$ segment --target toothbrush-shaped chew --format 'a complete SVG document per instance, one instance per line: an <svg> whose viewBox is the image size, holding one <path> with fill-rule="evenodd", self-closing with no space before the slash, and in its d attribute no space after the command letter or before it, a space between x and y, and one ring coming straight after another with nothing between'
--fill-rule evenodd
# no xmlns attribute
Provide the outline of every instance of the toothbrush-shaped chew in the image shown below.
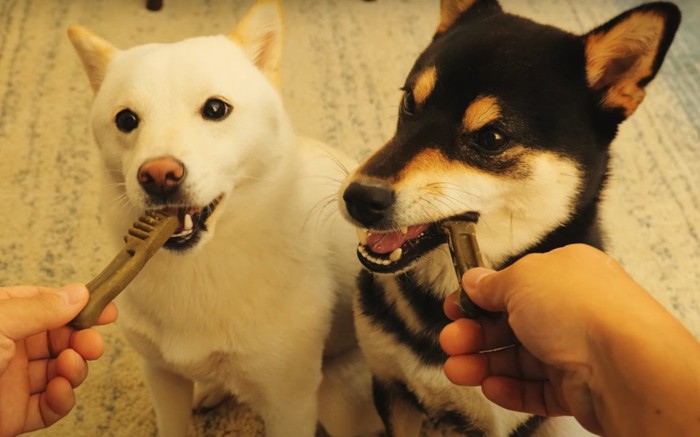
<svg viewBox="0 0 700 437"><path fill-rule="evenodd" d="M446 234L448 239L448 243L460 286L461 289L462 278L465 272L474 267L481 267L485 266L476 238L475 223L478 218L476 216L473 220L467 219L462 219L448 220L442 223L441 227ZM479 307L472 301L463 289L459 294L459 305L461 306L464 316L472 319L490 313Z"/></svg>
<svg viewBox="0 0 700 437"><path fill-rule="evenodd" d="M171 237L179 225L179 221L177 217L154 211L149 211L140 216L130 229L125 237L125 246L102 272L86 285L90 293L88 304L83 309L70 324L79 329L87 328L95 324L106 305L111 301L128 285L160 247Z"/></svg>

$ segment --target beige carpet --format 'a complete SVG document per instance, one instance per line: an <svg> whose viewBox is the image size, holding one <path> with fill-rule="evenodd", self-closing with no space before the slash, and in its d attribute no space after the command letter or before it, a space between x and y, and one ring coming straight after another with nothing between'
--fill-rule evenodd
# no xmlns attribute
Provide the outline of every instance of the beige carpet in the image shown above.
<svg viewBox="0 0 700 437"><path fill-rule="evenodd" d="M102 250L104 243L97 203L97 152L86 126L91 94L79 62L65 35L65 27L77 23L85 24L122 48L150 41L170 41L194 35L229 32L252 1L166 0L164 9L156 13L145 10L143 0L0 0L0 198L5 222L0 228L0 284L38 283L56 286L71 281L88 281L112 255ZM624 125L614 148L614 174L604 216L610 236L610 251L670 310L700 337L700 2L689 0L680 3L685 15L680 34L639 112ZM429 40L437 19L437 0L288 0L286 4L287 40L283 74L284 98L299 131L344 149L360 158L387 139L393 130L402 81L414 59ZM106 356L91 365L89 378L79 390L77 406L67 419L38 436L154 436L154 419L137 358L115 326L102 329L106 339ZM582 31L637 3L631 0L503 0L508 9L574 31ZM230 402L213 412L195 417L195 436L258 436L263 427L245 406Z"/></svg>

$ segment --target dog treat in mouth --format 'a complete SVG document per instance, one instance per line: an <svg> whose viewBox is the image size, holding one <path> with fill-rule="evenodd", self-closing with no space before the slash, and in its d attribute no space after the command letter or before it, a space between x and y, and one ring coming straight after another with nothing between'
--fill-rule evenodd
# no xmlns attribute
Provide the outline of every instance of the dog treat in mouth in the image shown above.
<svg viewBox="0 0 700 437"><path fill-rule="evenodd" d="M444 221L441 226L447 237L451 255L456 272L461 291L458 302L465 317L473 319L489 313L475 304L461 286L463 276L466 271L472 268L485 266L476 238L476 229L475 225L476 219L471 219L463 218Z"/></svg>
<svg viewBox="0 0 700 437"><path fill-rule="evenodd" d="M89 301L83 310L69 323L80 330L95 325L105 307L129 284L145 265L148 260L155 254L180 226L180 221L178 216L155 211L148 211L141 215L129 230L125 238L125 245L105 269L86 285L90 293Z"/></svg>

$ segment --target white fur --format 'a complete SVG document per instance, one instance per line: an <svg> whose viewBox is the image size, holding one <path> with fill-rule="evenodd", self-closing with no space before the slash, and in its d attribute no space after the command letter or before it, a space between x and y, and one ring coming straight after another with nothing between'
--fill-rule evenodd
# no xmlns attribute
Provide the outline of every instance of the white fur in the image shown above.
<svg viewBox="0 0 700 437"><path fill-rule="evenodd" d="M357 332L361 347L373 374L384 380L395 380L404 382L422 403L433 408L456 411L467 408L470 420L481 429L487 430L487 436L509 436L514 429L526 419L527 415L507 410L498 406L485 398L479 387L458 387L448 380L441 368L424 366L408 347L396 341L394 336L378 328L356 308L355 314ZM534 435L538 437L590 437L593 435L584 429L571 416L547 420ZM394 433L396 437L420 437L421 426L409 425ZM404 410L402 421L413 424L421 422L422 412ZM396 285L388 275L380 275L378 279L386 289L390 289ZM458 285L454 279L454 287L444 288L434 283L432 290L437 293L445 293L454 291ZM426 260L418 268L429 270L429 265L440 267ZM427 429L428 435L442 436L441 431ZM454 273L452 269L445 269L443 277L453 277ZM405 320L410 329L414 317L408 316ZM398 297L394 303L398 306L402 305ZM444 263L451 262L445 254ZM393 424L401 428L402 422ZM359 305L356 297L355 304Z"/></svg>
<svg viewBox="0 0 700 437"><path fill-rule="evenodd" d="M406 346L396 343L392 335L377 329L371 325L370 321L359 315L357 322L358 335L363 350L374 374L385 380L398 380L407 384L419 399L432 407L443 407L447 409L469 405L470 417L479 428L490 430L489 435L499 436L506 435L520 423L526 415L505 410L486 400L479 388L458 388L446 378L441 368L425 367ZM419 435L420 428L414 430L415 437ZM396 437L404 437L399 433Z"/></svg>
<svg viewBox="0 0 700 437"><path fill-rule="evenodd" d="M570 159L549 153L532 152L521 160L519 170L528 176L496 175L464 165L454 164L446 168L427 168L407 173L400 182L394 185L396 200L392 212L392 218L396 228L424 223L434 222L470 211L479 212L479 220L476 226L482 253L490 264L499 264L510 256L528 248L569 219L580 190L581 175L577 165ZM342 200L342 194L349 183L363 179L361 166L354 174L347 178L340 191L339 204L341 211L348 221L354 222Z"/></svg>
<svg viewBox="0 0 700 437"><path fill-rule="evenodd" d="M410 171L404 171L400 180L392 184L396 196L391 218L396 227L435 222L470 211L479 213L477 233L481 250L487 262L497 264L535 244L570 218L580 190L581 176L575 161L546 152L530 152L519 161L519 175L497 175L459 164L441 166L429 167L414 166ZM449 411L468 410L468 418L489 436L508 436L528 416L500 408L485 398L479 388L456 386L447 379L440 368L423 365L413 351L377 326L360 311L359 296L355 297L356 327L359 341L373 374L385 381L402 381L424 405ZM441 300L459 288L451 258L446 243L408 267L416 272L414 276L424 290L428 290ZM408 329L418 333L422 325L392 275L377 275L375 279L380 283L386 300L401 318ZM562 418L546 422L534 435L542 437L591 436L572 418ZM403 404L400 419L395 422L397 437L419 437L421 412ZM342 199L343 191L350 183L364 178L361 167L344 182L339 199L341 212L352 222ZM431 430L439 435L440 430Z"/></svg>
<svg viewBox="0 0 700 437"><path fill-rule="evenodd" d="M208 224L209 231L196 247L183 254L160 250L118 299L121 326L132 344L144 358L146 377L154 398L159 435L173 437L187 435L194 381L210 388L217 399L223 389L251 405L264 418L267 436L314 436L319 412L318 397L323 400L321 423L335 436L350 436L375 432L381 424L372 406L369 374L356 346L352 326L350 292L359 265L354 254L354 231L328 207L344 175L333 154L318 143L296 137L276 91L261 71L275 71L269 64L254 66L245 53L260 54L262 48L254 26L271 15L270 1L256 5L237 39L255 47L242 47L223 36L193 38L172 44L148 44L120 52L83 29L72 29L71 36L97 92L91 116L93 130L109 175L103 216L111 223L115 241L120 240L133 220L149 206L148 198L137 182L137 170L145 160L170 155L185 164L188 173L182 188L193 205L204 206L223 193L225 198ZM204 120L198 111L209 97L221 97L234 107L229 117L221 121ZM115 114L127 107L139 115L140 126L128 134L115 127ZM266 55L276 57L276 47ZM323 383L322 363L327 369ZM206 400L207 392L197 395Z"/></svg>

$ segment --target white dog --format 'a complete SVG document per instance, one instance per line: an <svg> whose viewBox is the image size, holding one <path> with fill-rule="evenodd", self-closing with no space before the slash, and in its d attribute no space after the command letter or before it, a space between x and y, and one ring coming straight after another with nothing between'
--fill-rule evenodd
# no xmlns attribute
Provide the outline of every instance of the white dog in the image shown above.
<svg viewBox="0 0 700 437"><path fill-rule="evenodd" d="M267 436L314 436L318 419L332 436L364 435L382 428L371 401L370 377L358 350L352 327L350 294L359 266L355 253L355 234L351 227L332 214L333 198L344 175L340 164L322 145L296 137L275 88L281 51L281 8L277 1L258 1L231 36L198 37L171 44L148 44L122 51L81 27L70 28L69 35L81 58L96 96L91 115L92 130L102 153L109 178L105 217L113 223L114 236L120 239L137 216L146 210L162 210L180 216L180 227L119 298L120 322L132 344L144 358L146 379L153 395L159 435L171 437L187 434L195 382L204 389L199 402L211 404L229 392L251 405L264 419Z"/></svg>

